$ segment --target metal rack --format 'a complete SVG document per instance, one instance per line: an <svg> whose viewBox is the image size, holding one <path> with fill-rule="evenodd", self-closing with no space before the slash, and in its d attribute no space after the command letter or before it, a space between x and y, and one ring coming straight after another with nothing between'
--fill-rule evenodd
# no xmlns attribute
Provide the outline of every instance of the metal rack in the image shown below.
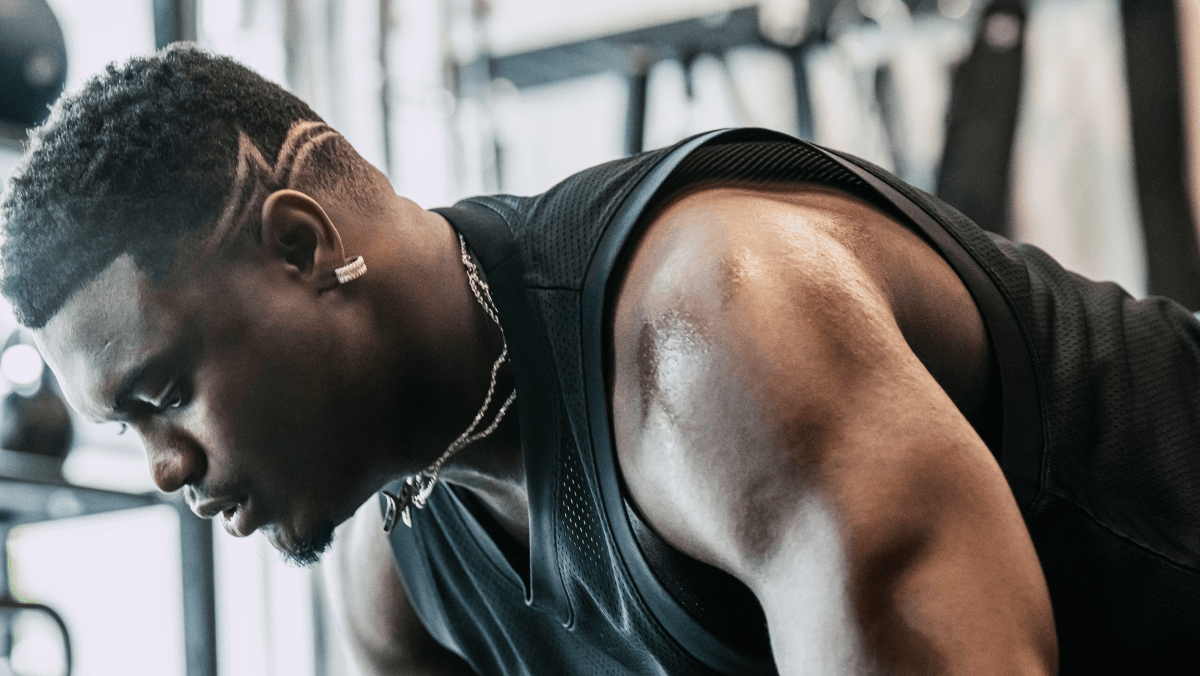
<svg viewBox="0 0 1200 676"><path fill-rule="evenodd" d="M19 525L165 504L173 507L179 514L185 640L188 676L216 676L215 624L215 593L211 522L197 519L180 499L164 497L154 493L134 494L73 485L63 478L58 459L0 449L0 598L12 598L7 566L7 541L10 530ZM7 645L9 627L0 625L0 645Z"/></svg>
<svg viewBox="0 0 1200 676"><path fill-rule="evenodd" d="M749 6L715 15L698 17L489 59L488 68L492 77L507 79L520 89L606 72L623 73L628 80L630 94L626 117L626 153L633 154L641 151L646 109L646 90L650 68L660 60L674 59L688 65L701 54L721 54L738 47L755 46L778 50L793 63L797 101L797 127L800 138L813 138L813 120L803 60L805 53L813 44L826 39L826 30L835 14L848 3L838 0L815 0L811 2L796 44L780 45L761 32L758 6ZM903 0L911 11L929 11L938 4L927 0Z"/></svg>
<svg viewBox="0 0 1200 676"><path fill-rule="evenodd" d="M504 78L520 88L537 86L607 72L623 73L627 79L630 93L626 116L626 153L631 155L642 151L648 78L651 67L660 60L675 59L687 63L702 53L720 53L746 45L768 45L781 49L792 59L798 58L806 46L804 42L795 47L780 47L769 42L760 32L757 7L747 7L712 17L699 17L490 59L490 73L493 78ZM811 112L806 100L807 86L798 81L796 89L802 99L797 106L801 136L811 136ZM817 16L824 8L815 6L809 23L821 20ZM804 68L794 68L798 78L803 78ZM834 5L830 2L814 5Z"/></svg>

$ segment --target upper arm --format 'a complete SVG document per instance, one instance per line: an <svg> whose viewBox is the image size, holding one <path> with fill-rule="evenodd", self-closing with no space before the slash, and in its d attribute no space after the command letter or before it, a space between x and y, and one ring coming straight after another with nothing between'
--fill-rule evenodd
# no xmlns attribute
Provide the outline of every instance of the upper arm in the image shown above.
<svg viewBox="0 0 1200 676"><path fill-rule="evenodd" d="M1053 655L1053 628L1041 569L1003 476L983 443L906 343L890 309L888 292L871 266L867 236L820 207L729 192L686 198L659 216L636 247L615 307L613 405L618 458L631 497L659 534L675 548L739 577L756 593L768 618L776 660L785 673L842 671L879 663L896 670L966 670L994 659L997 670L1034 666Z"/></svg>
<svg viewBox="0 0 1200 676"><path fill-rule="evenodd" d="M382 518L375 500L368 500L351 519L338 528L332 548L322 562L324 581L330 606L358 665L365 675L466 675L474 673L461 659L435 642L416 615L396 569L389 543L382 527Z"/></svg>

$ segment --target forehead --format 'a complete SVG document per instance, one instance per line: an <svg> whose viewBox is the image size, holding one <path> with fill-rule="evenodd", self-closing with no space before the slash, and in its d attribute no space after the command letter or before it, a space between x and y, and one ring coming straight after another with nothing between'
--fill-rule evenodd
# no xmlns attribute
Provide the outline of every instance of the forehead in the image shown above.
<svg viewBox="0 0 1200 676"><path fill-rule="evenodd" d="M94 280L71 296L56 315L41 329L35 332L35 337L44 357L55 373L70 403L83 414L92 418L104 418L112 395L122 376L138 366L145 358L168 345L181 330L181 314L170 293L153 289L128 254L117 259Z"/></svg>

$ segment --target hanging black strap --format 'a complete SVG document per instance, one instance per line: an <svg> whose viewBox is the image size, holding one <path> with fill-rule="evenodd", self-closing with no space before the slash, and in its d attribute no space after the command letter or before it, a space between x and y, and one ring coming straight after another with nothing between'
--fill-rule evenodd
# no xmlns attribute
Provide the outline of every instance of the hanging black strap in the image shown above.
<svg viewBox="0 0 1200 676"><path fill-rule="evenodd" d="M811 142L815 142L815 125L809 78L806 63L814 43L810 40L787 50L786 53L792 67L793 78L796 106L796 137Z"/></svg>
<svg viewBox="0 0 1200 676"><path fill-rule="evenodd" d="M1168 0L1123 0L1122 9L1125 50L1139 206L1148 262L1148 289L1150 293L1170 297L1194 311L1200 309L1200 253L1187 190L1186 177L1179 37L1175 3Z"/></svg>
<svg viewBox="0 0 1200 676"><path fill-rule="evenodd" d="M1009 210L1010 182L1010 165L1020 99L1026 18L1023 0L994 0L981 15L972 53L953 73L951 95L943 157L938 179L937 195L958 209L985 229L1009 237L1012 231Z"/></svg>

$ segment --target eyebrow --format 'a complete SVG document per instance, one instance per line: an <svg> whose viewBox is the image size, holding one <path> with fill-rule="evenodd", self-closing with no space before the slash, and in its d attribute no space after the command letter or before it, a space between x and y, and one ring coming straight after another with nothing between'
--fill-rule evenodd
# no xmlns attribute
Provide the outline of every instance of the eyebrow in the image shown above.
<svg viewBox="0 0 1200 676"><path fill-rule="evenodd" d="M112 397L105 420L96 422L121 422L128 421L133 407L132 395L147 377L150 371L163 361L164 354L161 353L152 357L144 363L132 369L124 378Z"/></svg>

